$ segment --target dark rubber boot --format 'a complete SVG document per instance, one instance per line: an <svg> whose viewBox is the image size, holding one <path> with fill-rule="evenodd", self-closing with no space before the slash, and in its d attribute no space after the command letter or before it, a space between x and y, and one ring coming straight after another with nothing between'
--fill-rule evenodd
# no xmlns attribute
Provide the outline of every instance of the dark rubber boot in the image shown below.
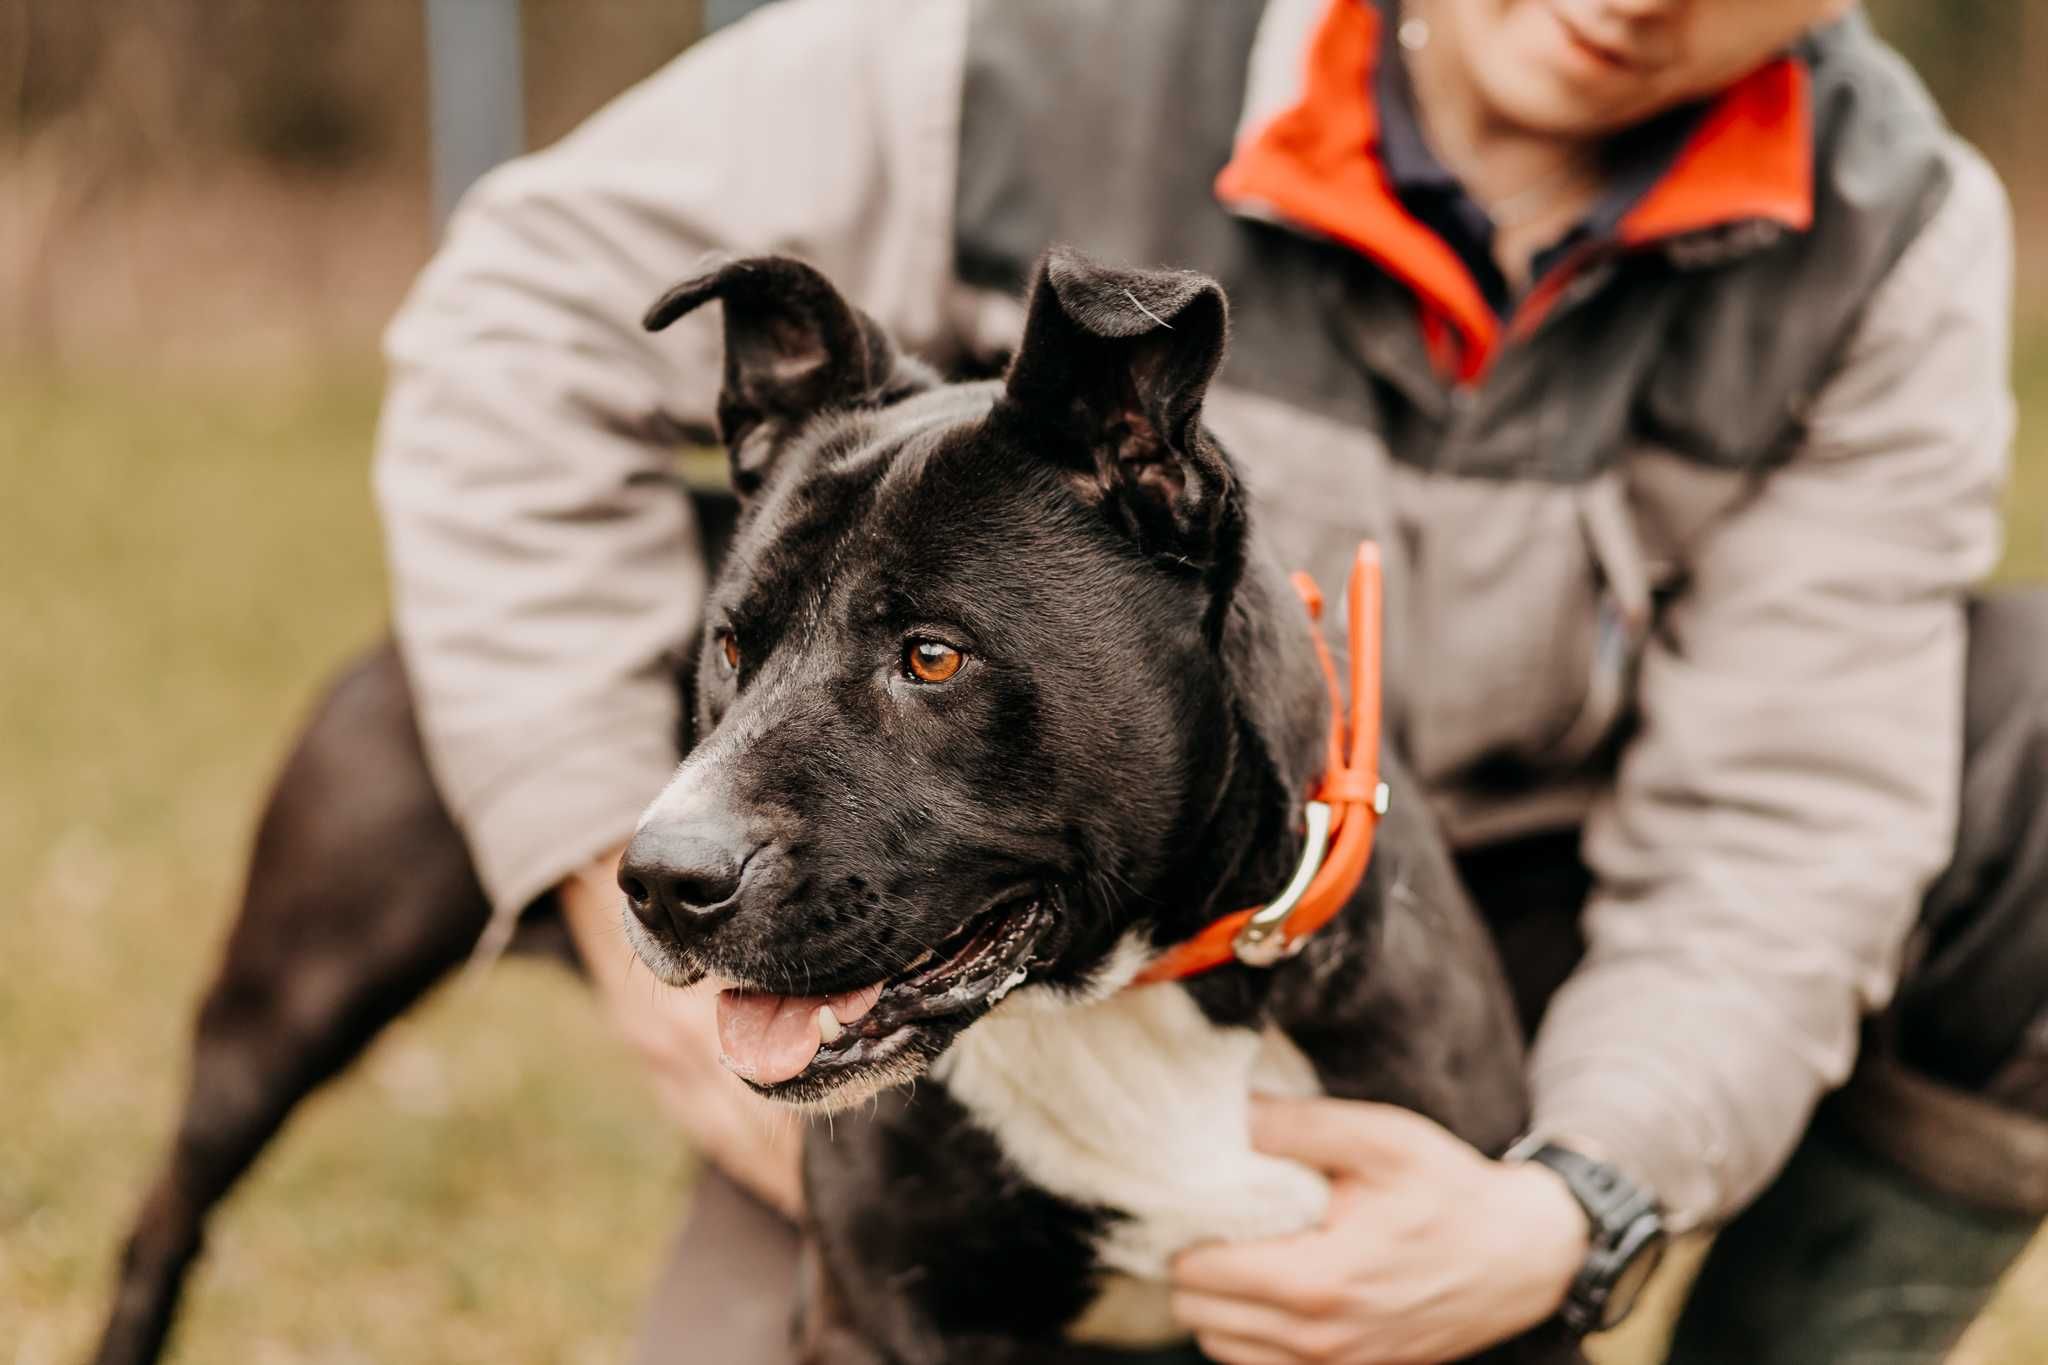
<svg viewBox="0 0 2048 1365"><path fill-rule="evenodd" d="M2021 1254L2042 1221L2038 1214L1980 1209L1931 1190L1926 1182L1864 1147L1833 1111L1824 1111L1782 1175L1746 1213L1718 1237L1679 1322L1669 1360L1674 1365L1938 1365L1990 1298L2005 1270Z"/></svg>

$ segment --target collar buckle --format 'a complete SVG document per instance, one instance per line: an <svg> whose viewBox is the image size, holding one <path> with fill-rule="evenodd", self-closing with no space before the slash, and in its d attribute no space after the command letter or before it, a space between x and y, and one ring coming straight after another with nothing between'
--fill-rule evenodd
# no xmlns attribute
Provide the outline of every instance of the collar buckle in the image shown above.
<svg viewBox="0 0 2048 1365"><path fill-rule="evenodd" d="M1291 880L1277 897L1246 920L1232 941L1232 952L1239 962L1254 967L1269 967L1299 951L1308 937L1288 938L1285 933L1285 925L1323 865L1328 846L1333 814L1330 804L1320 800L1310 800L1305 807L1307 830L1303 853Z"/></svg>

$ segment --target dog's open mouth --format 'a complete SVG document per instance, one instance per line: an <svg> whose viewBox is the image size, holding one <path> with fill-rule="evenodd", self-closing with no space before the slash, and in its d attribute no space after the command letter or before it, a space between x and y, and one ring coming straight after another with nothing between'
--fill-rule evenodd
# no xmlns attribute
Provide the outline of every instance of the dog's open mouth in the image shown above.
<svg viewBox="0 0 2048 1365"><path fill-rule="evenodd" d="M1027 977L1034 964L1034 952L1051 920L1041 899L1014 900L986 911L896 975L863 987L827 995L783 995L737 988L722 990L716 1004L722 1063L762 1092L776 1096L815 1095L844 1075L899 1057L931 1026L984 1012Z"/></svg>

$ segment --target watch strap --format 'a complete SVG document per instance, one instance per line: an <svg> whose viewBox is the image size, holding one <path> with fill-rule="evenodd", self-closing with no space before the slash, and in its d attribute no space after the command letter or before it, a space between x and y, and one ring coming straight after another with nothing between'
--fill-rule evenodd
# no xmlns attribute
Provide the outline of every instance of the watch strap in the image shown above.
<svg viewBox="0 0 2048 1365"><path fill-rule="evenodd" d="M1622 1302L1615 1302L1615 1288L1640 1257L1658 1253L1665 1237L1657 1200L1628 1179L1617 1167L1552 1142L1529 1138L1512 1146L1504 1159L1536 1162L1556 1171L1589 1219L1589 1249L1559 1312L1563 1322L1580 1335L1614 1326L1633 1307L1634 1291Z"/></svg>

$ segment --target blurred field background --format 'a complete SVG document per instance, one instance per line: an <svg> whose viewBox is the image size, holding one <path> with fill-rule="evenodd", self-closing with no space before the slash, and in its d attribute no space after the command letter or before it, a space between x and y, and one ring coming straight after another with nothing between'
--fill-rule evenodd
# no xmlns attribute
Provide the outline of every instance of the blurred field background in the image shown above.
<svg viewBox="0 0 2048 1365"><path fill-rule="evenodd" d="M379 386L375 334L431 246L419 0L0 0L0 797L0 857L15 891L0 919L0 1365L77 1361L98 1323L115 1245L173 1117L190 1011L231 915L255 804L318 681L381 629L384 590L365 474ZM363 1067L308 1106L220 1215L171 1358L278 1365L374 1362L597 1362L621 1359L660 1245L686 1199L691 1164L577 986L554 970L516 962L443 993L385 1037ZM1878 17L1920 62L1956 121L1999 162L2019 207L2023 255L2017 376L2024 408L2007 575L2048 577L2048 138L2048 1L1895 2ZM541 144L687 43L701 19L688 0L525 0L529 141ZM2048 1361L2048 1248L2039 1247L1957 1357L1975 1365Z"/></svg>

